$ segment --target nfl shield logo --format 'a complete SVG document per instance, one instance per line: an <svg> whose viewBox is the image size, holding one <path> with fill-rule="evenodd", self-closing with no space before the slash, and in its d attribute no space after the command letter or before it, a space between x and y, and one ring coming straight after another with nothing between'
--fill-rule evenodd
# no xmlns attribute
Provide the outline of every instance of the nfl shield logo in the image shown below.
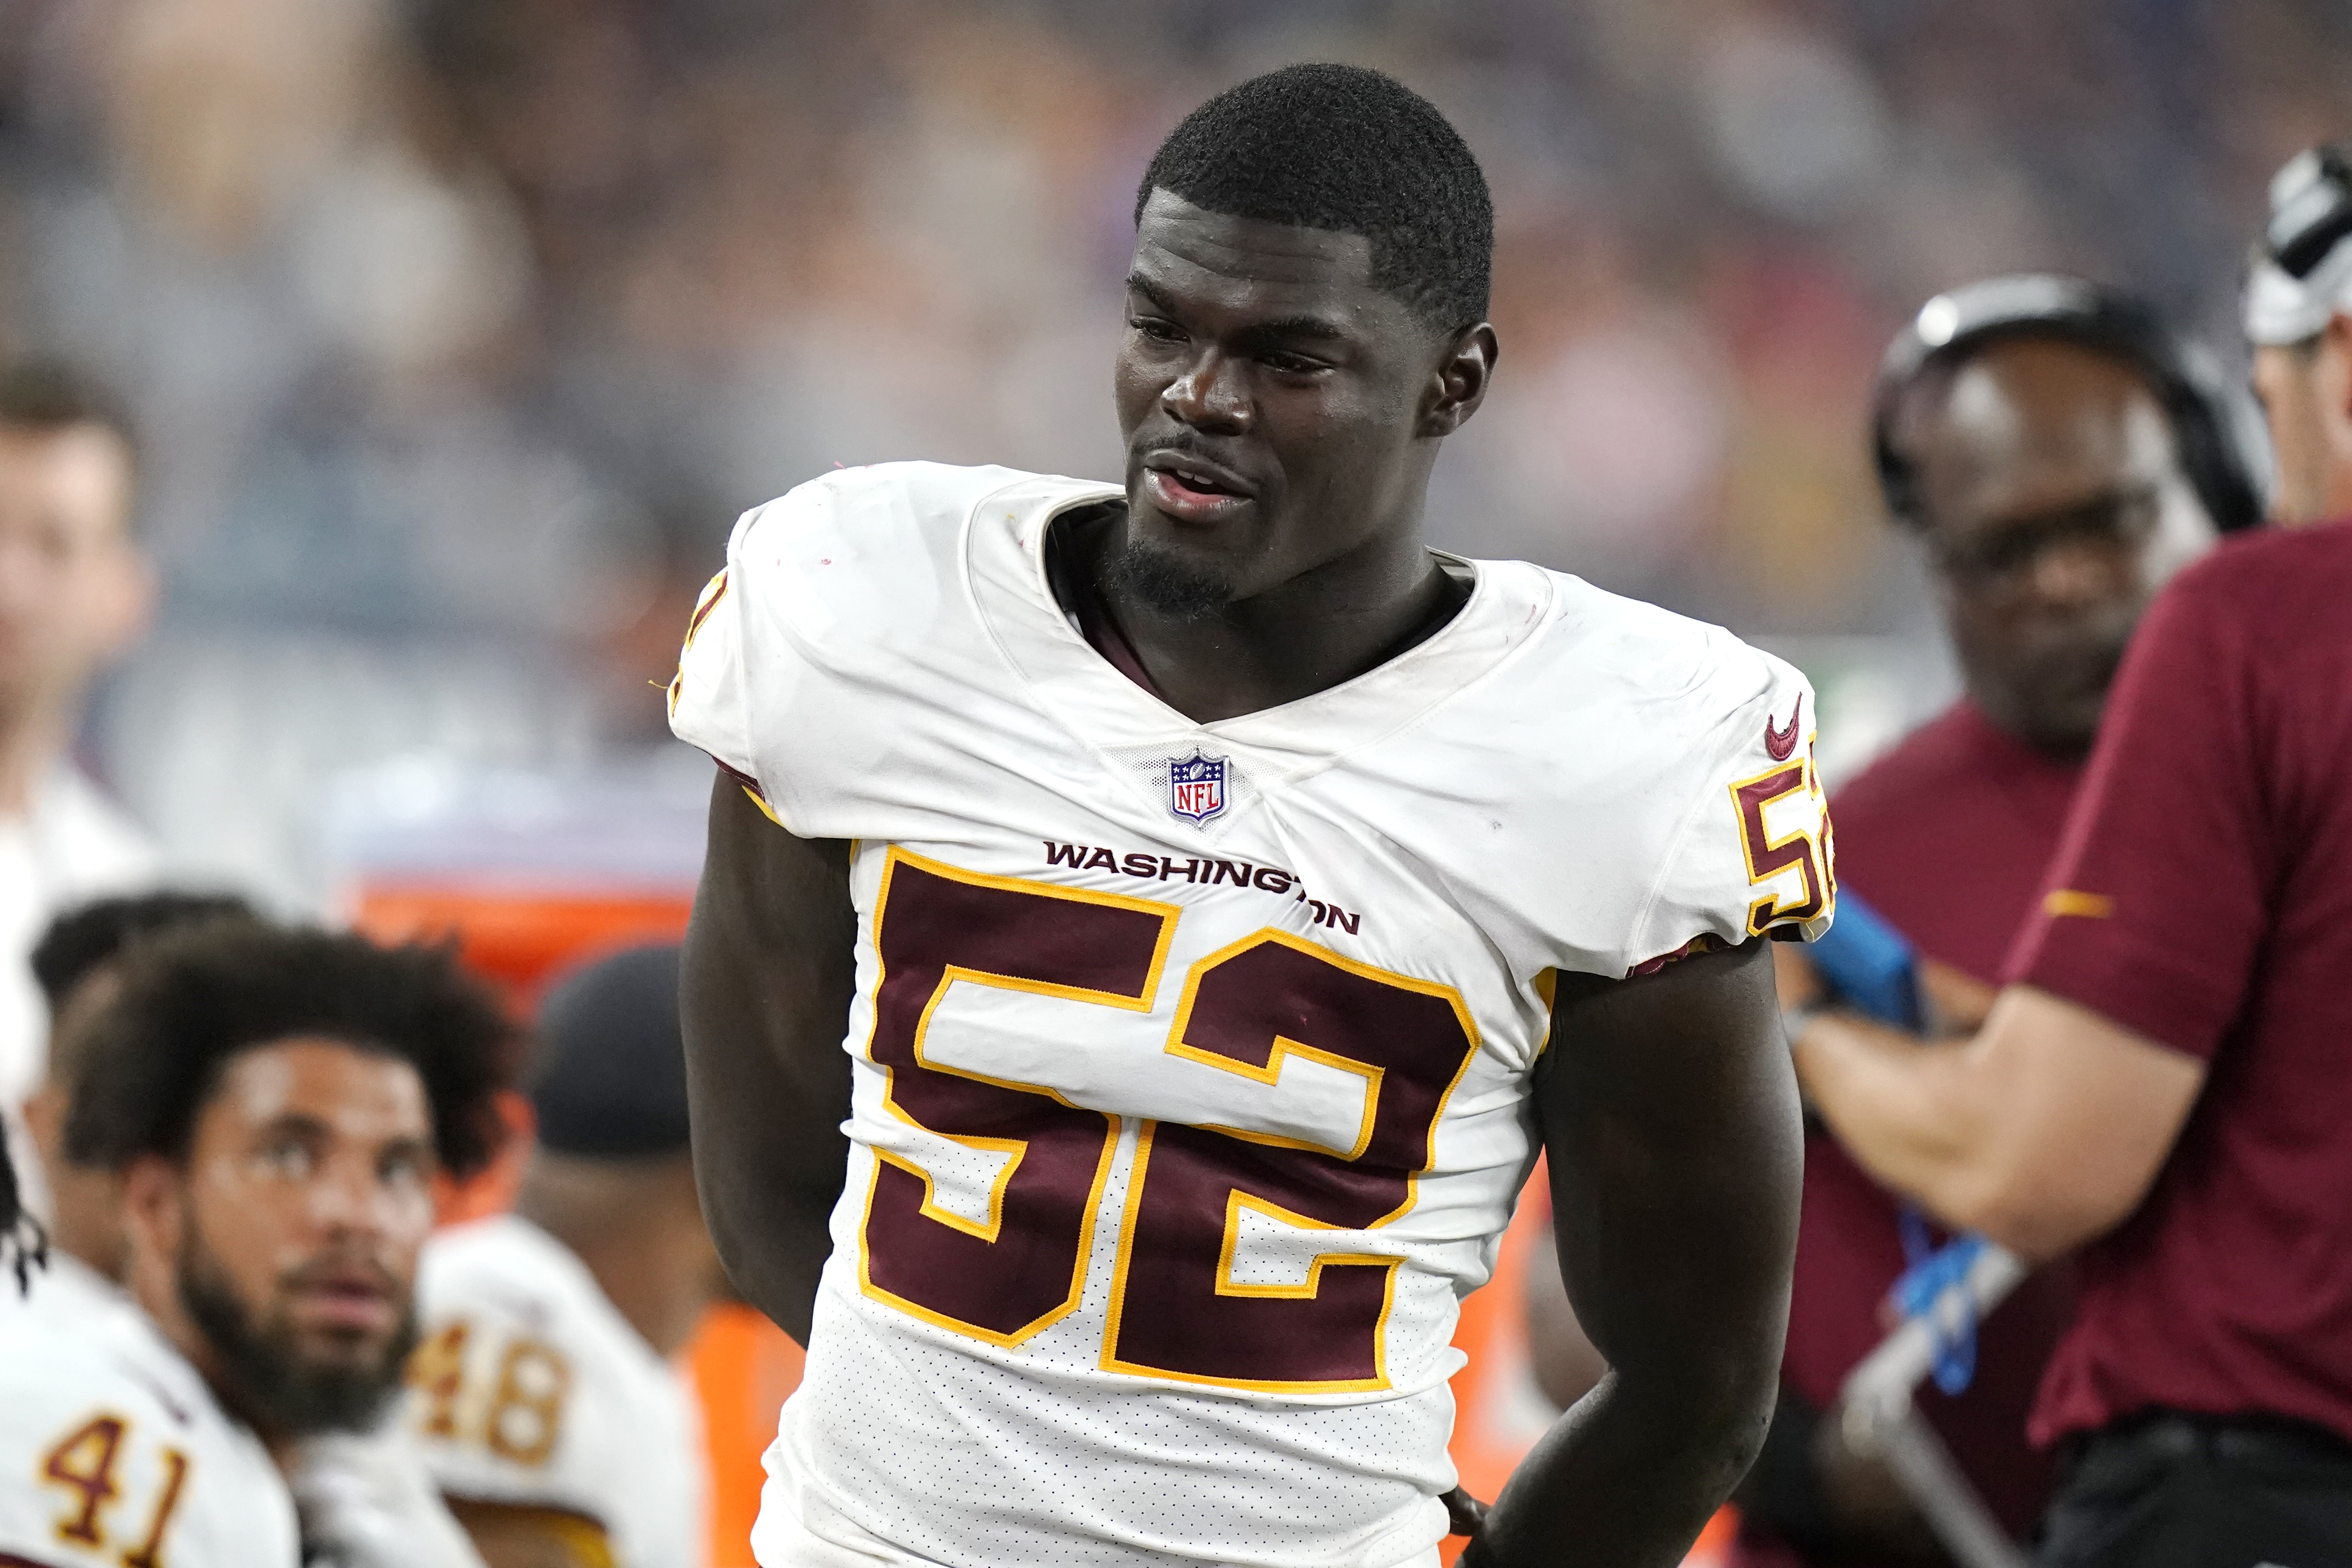
<svg viewBox="0 0 2352 1568"><path fill-rule="evenodd" d="M1189 759L1171 759L1169 765L1170 808L1176 815L1201 824L1221 814L1226 807L1227 758L1207 758L1197 750Z"/></svg>

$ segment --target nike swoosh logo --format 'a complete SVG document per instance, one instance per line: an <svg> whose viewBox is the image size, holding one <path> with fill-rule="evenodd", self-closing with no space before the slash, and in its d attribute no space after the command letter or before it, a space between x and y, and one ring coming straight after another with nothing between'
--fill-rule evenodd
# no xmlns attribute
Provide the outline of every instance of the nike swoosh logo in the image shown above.
<svg viewBox="0 0 2352 1568"><path fill-rule="evenodd" d="M1764 745L1769 754L1777 762L1785 762L1792 755L1797 743L1802 700L1801 694L1785 730L1774 727L1768 712L1765 729Z"/></svg>

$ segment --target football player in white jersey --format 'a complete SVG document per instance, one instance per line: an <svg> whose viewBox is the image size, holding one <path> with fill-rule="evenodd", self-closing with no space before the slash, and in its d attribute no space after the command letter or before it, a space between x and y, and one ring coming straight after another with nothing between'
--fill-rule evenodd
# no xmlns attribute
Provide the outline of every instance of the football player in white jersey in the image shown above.
<svg viewBox="0 0 2352 1568"><path fill-rule="evenodd" d="M370 1426L386 1405L415 1330L409 1293L415 1256L432 1220L430 1180L437 1158L457 1172L478 1167L495 1146L499 1046L510 1031L492 1004L437 952L377 949L356 938L226 921L155 937L120 960L117 994L87 1023L64 1133L67 1159L118 1174L126 1289L44 1294L39 1278L25 1307L0 1314L0 1560L54 1568L295 1564L300 1557L296 1514L281 1469L305 1437Z"/></svg>
<svg viewBox="0 0 2352 1568"><path fill-rule="evenodd" d="M539 1135L512 1213L446 1231L427 1245L418 1285L425 1339L411 1362L406 1417L433 1473L491 1567L693 1568L705 1559L707 1485L698 1406L672 1357L724 1287L693 1184L679 1022L677 948L630 949L566 977L551 992L540 1016L537 1052L527 1080Z"/></svg>
<svg viewBox="0 0 2352 1568"><path fill-rule="evenodd" d="M1451 558L1422 543L1424 491L1439 444L1479 406L1497 354L1486 312L1493 219L1476 162L1436 110L1377 72L1307 65L1249 80L1197 109L1160 149L1143 180L1114 394L1129 454L1124 485L907 463L834 473L746 516L696 616L672 696L673 727L724 766L685 968L688 1060L705 1205L732 1277L808 1347L804 1380L783 1410L753 1548L761 1563L1431 1565L1450 1522L1476 1529L1472 1563L1670 1564L1749 1464L1772 1407L1797 1215L1800 1117L1761 938L1819 931L1833 896L1827 826L1810 763L1811 694L1796 672L1723 633L1524 563ZM1457 1301L1482 1281L1538 1149L1548 1151L1566 1283L1612 1372L1537 1447L1478 1527L1446 1458Z"/></svg>

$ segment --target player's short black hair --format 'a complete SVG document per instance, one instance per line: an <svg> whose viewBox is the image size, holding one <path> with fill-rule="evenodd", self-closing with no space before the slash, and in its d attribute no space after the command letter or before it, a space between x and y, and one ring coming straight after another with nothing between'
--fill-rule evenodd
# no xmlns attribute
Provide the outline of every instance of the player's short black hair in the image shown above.
<svg viewBox="0 0 2352 1568"><path fill-rule="evenodd" d="M1162 142L1141 179L1135 205L1138 219L1154 189L1164 189L1202 209L1239 217L1363 235L1370 243L1373 280L1444 330L1457 330L1483 320L1488 309L1494 236L1493 210L1486 181L1468 146L1438 109L1381 71L1318 62L1289 66L1243 82L1202 103Z"/></svg>
<svg viewBox="0 0 2352 1568"><path fill-rule="evenodd" d="M248 900L235 893L164 889L144 893L100 898L76 906L52 919L29 957L33 973L53 1016L82 980L123 953L133 942L177 928L216 920L257 921L260 915Z"/></svg>
<svg viewBox="0 0 2352 1568"><path fill-rule="evenodd" d="M123 403L92 374L61 359L33 354L0 363L0 426L49 432L86 424L98 426L115 434L135 458L139 445L135 427Z"/></svg>
<svg viewBox="0 0 2352 1568"><path fill-rule="evenodd" d="M352 933L219 921L163 934L135 945L122 960L122 990L91 1025L85 1058L73 1078L65 1136L67 1156L79 1164L118 1169L148 1153L184 1161L197 1121L228 1062L247 1049L297 1037L320 1037L405 1061L418 1072L429 1103L440 1163L461 1178L485 1167L502 1140L495 1096L509 1079L515 1029L487 989L461 971L446 949L422 946L380 947Z"/></svg>

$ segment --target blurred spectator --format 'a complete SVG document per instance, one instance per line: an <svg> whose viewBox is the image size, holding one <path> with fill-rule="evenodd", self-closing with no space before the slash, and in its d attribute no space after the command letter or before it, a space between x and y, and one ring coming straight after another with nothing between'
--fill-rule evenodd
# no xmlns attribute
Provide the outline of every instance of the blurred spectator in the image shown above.
<svg viewBox="0 0 2352 1568"><path fill-rule="evenodd" d="M153 595L152 571L131 532L136 464L129 426L109 397L74 372L51 362L24 361L0 370L0 1115L10 1119L40 1079L45 1026L41 1002L26 958L53 912L93 895L137 884L152 877L154 859L143 834L68 760L89 684L145 627Z"/></svg>
<svg viewBox="0 0 2352 1568"><path fill-rule="evenodd" d="M2352 972L2352 795L2341 786L2352 733L2352 519L2250 534L2182 572L2148 609L2121 670L2040 900L2005 964L2005 987L1971 1039L1936 1047L1840 1014L1816 1016L1798 1033L1796 1059L1808 1093L1864 1168L1941 1216L2038 1259L2077 1247L2078 1301L2038 1394L2029 1431L2039 1443L2064 1442L2068 1468L2048 1513L2038 1560L2048 1568L2216 1568L2352 1561L2352 1079L2345 1075L2346 974ZM2334 147L2293 161L2278 178L2247 314L2295 519L2352 487L2352 169Z"/></svg>
<svg viewBox="0 0 2352 1568"><path fill-rule="evenodd" d="M33 951L30 963L49 1016L45 1077L24 1106L24 1118L47 1183L54 1268L93 1275L85 1283L119 1280L123 1271L125 1239L116 1175L110 1168L81 1166L65 1158L63 1146L73 1079L79 1068L92 1026L117 988L120 962L137 942L175 929L215 920L257 920L253 907L236 895L163 891L104 898L70 909L52 921Z"/></svg>
<svg viewBox="0 0 2352 1568"><path fill-rule="evenodd" d="M2184 383L2189 351L2143 302L2073 280L2044 276L1990 279L1936 297L1891 346L1878 392L1875 438L1889 512L1918 540L1929 561L1968 694L1833 796L1840 879L1914 942L1953 1027L1974 1027L2055 847L2126 640L2157 587L2213 543L2216 514L2233 527L2258 521L2257 498L2214 390ZM1847 1374L1887 1333L1885 1301L1906 1264L1896 1202L1818 1124L1809 1131L1797 1276L1774 1439L1748 1488L1742 1560L1758 1564L1936 1561L1924 1523L1885 1469L1847 1446L1835 1402ZM2012 1538L2030 1537L2049 1491L2053 1462L2027 1446L2024 1426L2042 1369L2072 1310L2072 1274L2062 1263L2036 1273L1983 1322L1973 1381L1962 1395L1922 1389L1918 1406Z"/></svg>
<svg viewBox="0 0 2352 1568"><path fill-rule="evenodd" d="M671 1364L725 1281L701 1215L688 1142L685 1065L678 1009L678 948L629 949L560 979L541 1009L538 1056L528 1079L540 1136L512 1213L445 1231L427 1248L419 1293L426 1336L411 1366L408 1421L440 1486L491 1568L561 1563L569 1568L689 1568L703 1562L708 1484L696 1402L685 1377Z"/></svg>

